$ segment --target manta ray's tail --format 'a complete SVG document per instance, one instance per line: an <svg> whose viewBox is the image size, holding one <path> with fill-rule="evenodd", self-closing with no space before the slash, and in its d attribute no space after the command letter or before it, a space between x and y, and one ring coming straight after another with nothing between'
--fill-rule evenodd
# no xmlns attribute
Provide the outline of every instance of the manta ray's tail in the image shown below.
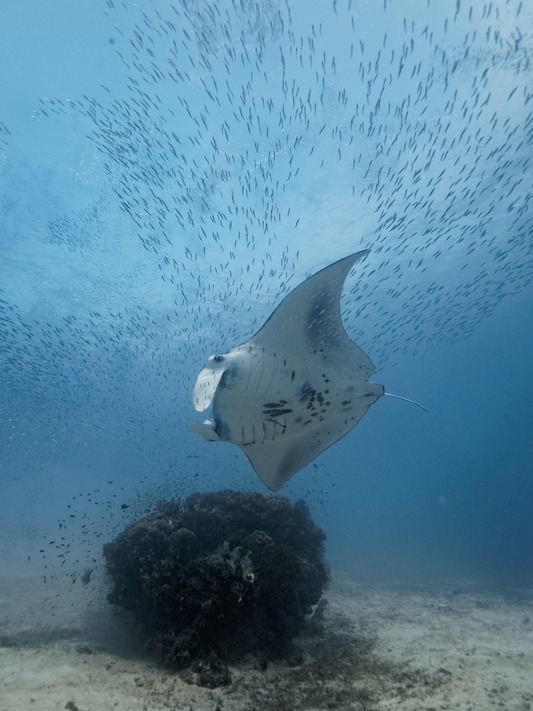
<svg viewBox="0 0 533 711"><path fill-rule="evenodd" d="M385 391L384 395L401 400L402 400L417 406L423 410L427 413L429 412L424 406L417 402L411 399L402 396L396 395Z"/></svg>

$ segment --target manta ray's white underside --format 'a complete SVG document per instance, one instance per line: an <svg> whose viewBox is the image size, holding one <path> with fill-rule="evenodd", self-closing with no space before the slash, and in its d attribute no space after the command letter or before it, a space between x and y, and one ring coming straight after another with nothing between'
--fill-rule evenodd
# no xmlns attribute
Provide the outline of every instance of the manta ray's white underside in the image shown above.
<svg viewBox="0 0 533 711"><path fill-rule="evenodd" d="M372 361L345 333L340 314L340 297L344 282L352 266L366 255L366 249L339 260L305 280L285 298L254 337L226 354L211 356L197 378L193 396L194 407L199 411L212 410L210 418L191 427L207 439L231 442L243 450L263 483L272 490L277 490L292 476L353 428L373 403L384 394L384 386L367 381L374 372Z"/></svg>

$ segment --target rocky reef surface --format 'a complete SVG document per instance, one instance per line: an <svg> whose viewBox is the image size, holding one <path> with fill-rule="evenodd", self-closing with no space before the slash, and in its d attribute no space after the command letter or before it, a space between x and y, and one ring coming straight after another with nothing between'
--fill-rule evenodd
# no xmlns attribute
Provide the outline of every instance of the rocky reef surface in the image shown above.
<svg viewBox="0 0 533 711"><path fill-rule="evenodd" d="M252 652L263 665L270 659L291 655L291 643L319 602L330 575L323 557L324 532L314 524L304 501L293 503L283 497L225 490L212 493L196 493L181 501L160 502L154 512L132 523L111 542L104 546L106 569L112 583L108 601L129 611L145 631L148 647L174 668L188 669L196 683L212 687L231 682L227 664Z"/></svg>

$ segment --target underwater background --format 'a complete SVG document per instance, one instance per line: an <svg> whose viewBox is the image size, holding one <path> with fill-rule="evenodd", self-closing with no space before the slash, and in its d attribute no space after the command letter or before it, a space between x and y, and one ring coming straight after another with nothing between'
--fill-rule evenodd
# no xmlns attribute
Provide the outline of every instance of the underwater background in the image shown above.
<svg viewBox="0 0 533 711"><path fill-rule="evenodd" d="M352 432L289 481L279 494L308 502L313 518L326 532L330 566L367 578L467 578L499 584L533 584L533 286L531 191L532 8L520 0L474 1L246 0L207 1L22 0L3 7L0 35L0 551L17 566L38 563L40 580L73 576L102 563L102 543L160 499L226 488L266 492L242 452L227 443L207 443L189 430L198 417L191 400L195 379L208 356L242 343L260 327L284 295L311 273L359 249L371 249L368 258L354 269L342 294L345 330L376 364L375 383L423 404L430 412L383 397Z"/></svg>

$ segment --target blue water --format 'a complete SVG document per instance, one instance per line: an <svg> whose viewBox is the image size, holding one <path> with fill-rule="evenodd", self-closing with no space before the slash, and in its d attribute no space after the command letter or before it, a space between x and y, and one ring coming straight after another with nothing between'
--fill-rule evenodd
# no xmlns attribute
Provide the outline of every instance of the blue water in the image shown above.
<svg viewBox="0 0 533 711"><path fill-rule="evenodd" d="M518 0L489 2L273 0L121 3L116 0L21 0L3 8L0 30L0 535L2 551L16 550L22 570L29 557L55 578L101 564L101 543L160 498L228 487L266 492L241 451L229 444L207 443L189 430L198 417L190 400L196 376L210 354L227 351L253 335L286 293L311 273L352 252L369 247L370 256L348 278L341 303L346 331L375 362L375 379L389 391L421 402L430 412L383 397L350 434L289 481L280 494L308 500L314 519L327 530L330 565L366 578L465 578L503 584L533 583L533 286L531 194L531 7Z"/></svg>

